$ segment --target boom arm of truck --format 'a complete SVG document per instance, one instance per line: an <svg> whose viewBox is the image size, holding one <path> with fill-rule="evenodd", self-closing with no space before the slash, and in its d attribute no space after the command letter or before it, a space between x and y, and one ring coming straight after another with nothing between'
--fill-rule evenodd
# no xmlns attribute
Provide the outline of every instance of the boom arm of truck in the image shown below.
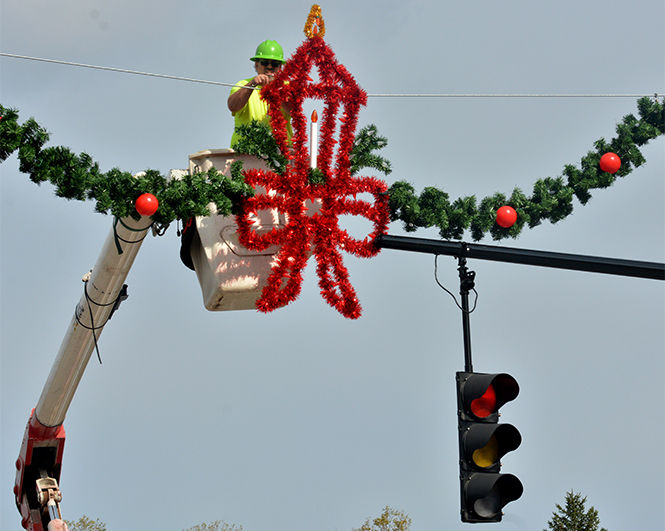
<svg viewBox="0 0 665 531"><path fill-rule="evenodd" d="M125 281L143 241L153 222L146 216L138 220L128 217L116 219L93 269L83 277L84 287L82 296L77 305L36 407L32 411L28 421L16 466L17 471L14 491L17 507L22 517L22 527L31 531L49 531L63 525L61 521L60 504L62 497L58 484L61 469L65 438L64 421L67 411L99 337L105 325L119 305L127 296Z"/></svg>

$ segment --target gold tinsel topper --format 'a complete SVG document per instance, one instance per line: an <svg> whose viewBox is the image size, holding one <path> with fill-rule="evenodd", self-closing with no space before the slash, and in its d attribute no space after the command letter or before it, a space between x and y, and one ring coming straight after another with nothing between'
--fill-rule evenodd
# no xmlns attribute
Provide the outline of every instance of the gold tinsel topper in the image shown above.
<svg viewBox="0 0 665 531"><path fill-rule="evenodd" d="M307 38L312 38L317 36L323 38L325 34L325 25L321 13L321 9L319 5L315 4L312 6L304 28L304 32Z"/></svg>

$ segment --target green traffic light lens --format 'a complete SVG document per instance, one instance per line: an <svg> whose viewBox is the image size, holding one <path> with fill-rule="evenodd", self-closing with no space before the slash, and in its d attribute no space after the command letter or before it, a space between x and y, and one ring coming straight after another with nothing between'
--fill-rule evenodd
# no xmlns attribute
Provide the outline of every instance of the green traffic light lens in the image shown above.
<svg viewBox="0 0 665 531"><path fill-rule="evenodd" d="M471 401L470 408L472 413L479 418L485 418L487 417L496 411L497 400L495 388L490 384L484 394L480 397Z"/></svg>
<svg viewBox="0 0 665 531"><path fill-rule="evenodd" d="M499 513L501 509L501 503L499 493L493 488L488 494L488 495L475 501L474 506L474 510L479 517L483 518L489 518L493 517Z"/></svg>

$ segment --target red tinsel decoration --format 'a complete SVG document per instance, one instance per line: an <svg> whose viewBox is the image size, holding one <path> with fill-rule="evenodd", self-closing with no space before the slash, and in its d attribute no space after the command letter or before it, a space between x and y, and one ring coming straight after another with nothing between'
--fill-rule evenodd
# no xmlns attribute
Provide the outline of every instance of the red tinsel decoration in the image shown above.
<svg viewBox="0 0 665 531"><path fill-rule="evenodd" d="M352 150L360 105L366 104L366 95L343 65L338 64L333 53L320 36L314 36L303 43L270 84L262 89L261 95L268 102L273 134L281 150L291 161L283 174L253 169L245 172L246 182L255 187L264 187L266 191L244 201L241 212L237 218L241 243L251 250L261 251L273 245L282 246L257 305L258 310L269 312L294 300L301 291L302 273L311 250L316 258L321 294L328 303L349 319L361 316L361 308L339 250L361 257L375 256L379 250L374 243L377 237L386 232L389 219L387 187L383 181L372 177L351 177L349 155ZM302 108L305 99L319 99L325 103L321 122L318 167L326 179L324 184L310 184L309 151L307 145L307 121ZM252 229L251 217L261 210L276 209L287 215L287 225L259 234ZM373 222L373 232L362 240L352 238L339 224L339 215L360 215ZM284 102L290 103L293 131L292 148L288 145L285 120L280 110ZM310 216L305 203L320 200L321 209ZM373 203L355 198L358 193L371 193L374 197ZM314 83L308 74L314 65L318 68L319 80ZM341 112L338 142L334 138L340 108ZM338 147L333 164L333 147L337 143Z"/></svg>

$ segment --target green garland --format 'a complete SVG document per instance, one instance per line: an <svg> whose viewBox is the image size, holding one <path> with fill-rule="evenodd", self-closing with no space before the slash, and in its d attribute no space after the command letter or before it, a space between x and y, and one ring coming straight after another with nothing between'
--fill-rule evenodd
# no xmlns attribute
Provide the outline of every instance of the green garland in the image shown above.
<svg viewBox="0 0 665 531"><path fill-rule="evenodd" d="M473 240L481 240L488 231L495 240L517 236L526 224L533 228L546 219L555 224L573 211L573 196L585 205L591 197L590 190L610 186L618 176L623 177L646 161L637 147L665 133L665 105L647 97L638 100L639 119L627 114L617 126L617 137L608 142L601 138L594 145L596 149L582 158L580 168L570 165L564 166L563 177L538 179L529 198L517 187L508 198L499 192L478 202L474 195L450 201L447 193L428 186L419 196L407 181L396 181L389 189L389 204L391 221L401 220L409 233L420 227L438 227L441 237L447 239L461 239L465 230L470 229ZM144 175L137 176L115 169L103 173L87 153L76 155L63 146L43 148L48 139L48 133L32 119L19 126L17 111L0 106L0 162L17 150L21 171L30 175L30 179L37 184L48 181L55 185L57 196L80 200L96 200L95 210L119 217L131 216L138 217L134 207L135 198L146 192L156 195L160 205L158 210L152 217L155 222L165 225L176 219L188 219L193 216L209 214L208 203L215 203L219 214L235 213L242 199L254 195L252 187L244 183L240 163L234 163L230 178L222 175L214 169L192 175L186 175L180 180L168 180L155 170L147 170ZM273 172L282 173L288 161L281 153L268 127L256 122L240 128L241 140L232 147L237 151L254 155L266 161ZM373 152L388 145L386 139L379 136L373 124L362 129L356 136L350 158L352 175L367 166L388 175L391 170L390 163ZM496 224L496 210L503 205L511 205L518 213L517 221L511 228L503 228ZM601 155L610 151L618 154L623 163L615 175L601 171L598 164ZM313 169L310 179L314 182L325 182L326 176Z"/></svg>
<svg viewBox="0 0 665 531"><path fill-rule="evenodd" d="M602 137L594 145L596 149L582 158L580 168L570 165L565 166L563 172L565 177L538 179L534 185L532 195L528 198L519 188L515 188L509 198L500 193L484 198L478 204L475 196L462 197L450 203L448 194L433 187L425 188L420 196L416 195L414 188L406 181L395 182L389 189L391 220L403 220L405 230L411 232L420 227L438 227L441 237L445 239L461 239L465 230L470 228L473 240L481 240L488 231L495 240L510 237L515 238L526 224L532 229L546 219L555 224L573 211L573 196L585 205L591 197L590 190L609 187L618 176L623 177L646 161L637 147L665 133L665 105L654 99L645 97L638 100L639 120L629 113L616 127L617 137L607 143ZM503 205L512 206L518 213L517 221L511 228L502 228L496 222L496 210ZM599 158L606 152L615 152L623 162L615 175L599 170Z"/></svg>
<svg viewBox="0 0 665 531"><path fill-rule="evenodd" d="M0 105L0 163L18 149L19 170L30 175L32 181L38 184L47 181L54 185L56 195L67 199L95 200L95 211L119 217L139 217L134 205L136 198L143 193L152 193L159 200L159 208L152 218L157 224L166 225L177 219L185 220L195 216L210 215L208 203L216 203L218 215L236 214L242 198L254 196L254 189L243 182L242 162L238 161L231 165L231 179L213 169L169 181L156 170L147 170L136 176L115 168L103 174L97 165L87 153L75 154L65 147L43 147L49 138L48 133L31 118L22 125L18 125L18 111ZM238 128L242 139L233 146L238 152L254 155L266 161L272 170L281 174L289 160L281 154L268 126L256 121ZM387 141L377 135L375 126L369 126L360 132L351 158L356 172L360 167L369 166L385 172L390 172L390 165L385 159L371 154L372 150L386 145ZM319 171L313 169L311 178L313 182L325 182L325 176Z"/></svg>
<svg viewBox="0 0 665 531"><path fill-rule="evenodd" d="M581 204L586 204L591 197L589 190L609 187L618 176L625 176L646 161L637 147L665 133L665 105L646 97L638 100L639 120L628 114L617 127L618 136L608 143L602 138L595 143L596 150L582 158L581 169L566 164L564 171L567 181L561 177L536 180L531 197L527 197L519 188L515 188L509 198L499 192L478 202L475 196L469 196L450 201L448 194L434 187L426 187L418 197L411 183L397 180L388 190L391 221L402 221L406 231L412 232L419 228L438 227L443 239L461 239L465 231L470 228L473 240L481 240L488 231L495 240L509 237L516 238L526 224L532 229L546 219L555 224L573 212L573 197L577 197ZM267 126L256 123L239 128L243 137L233 148L241 152L252 154L266 161L273 171L281 173L288 161L282 155ZM362 168L373 168L387 175L391 172L390 163L373 152L388 145L386 139L378 135L376 126L371 125L362 129L356 136L350 159L352 175ZM618 154L622 161L621 167L615 175L599 170L599 160L603 154L610 151ZM496 223L496 210L505 205L512 206L518 214L517 222L510 228L503 228ZM319 170L312 170L311 182L325 181L325 177Z"/></svg>
<svg viewBox="0 0 665 531"><path fill-rule="evenodd" d="M31 118L22 125L18 125L18 111L0 106L0 161L4 161L9 155L18 150L19 170L30 175L31 180L38 184L48 181L55 185L55 195L69 199L83 200L90 199L96 201L95 210L102 213L110 213L117 217L140 217L134 206L135 201L142 193L152 193L159 200L159 210L151 217L156 223L165 225L177 219L187 219L199 215L209 215L208 203L215 203L219 214L227 215L234 212L242 198L254 195L254 189L245 183L237 165L233 170L231 179L213 169L192 175L186 175L180 180L168 180L156 170L146 170L144 175L135 176L115 168L105 173L101 172L97 163L86 153L74 154L68 148L60 146L43 148L50 135Z"/></svg>
<svg viewBox="0 0 665 531"><path fill-rule="evenodd" d="M282 154L273 136L269 126L257 121L253 121L248 124L237 127L238 139L231 148L240 153L253 155L265 161L275 173L282 174L289 160ZM391 172L390 162L378 155L374 154L375 150L381 149L387 145L387 139L378 135L377 127L371 124L362 128L355 137L353 147L349 158L351 163L350 171L352 175L356 175L362 168L373 168L387 175ZM318 184L325 182L326 176L317 168L313 168L310 173L310 181Z"/></svg>

